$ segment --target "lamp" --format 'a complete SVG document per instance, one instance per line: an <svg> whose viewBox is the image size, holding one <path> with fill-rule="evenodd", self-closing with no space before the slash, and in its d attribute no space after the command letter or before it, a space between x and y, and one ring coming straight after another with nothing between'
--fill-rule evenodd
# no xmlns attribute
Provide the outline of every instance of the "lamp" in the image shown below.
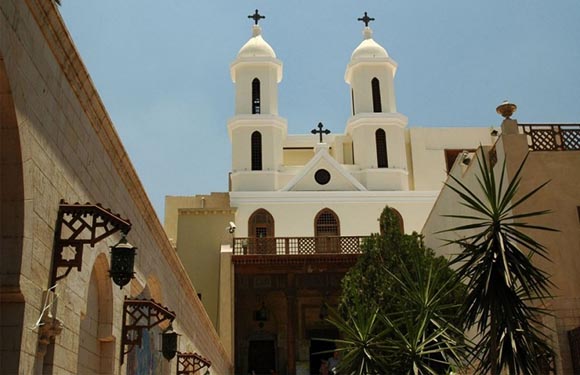
<svg viewBox="0 0 580 375"><path fill-rule="evenodd" d="M123 306L122 326L121 349L120 361L122 365L124 361L124 355L132 351L135 346L141 346L142 329L150 329L166 321L172 322L175 318L175 313L151 299L131 299L125 298ZM175 340L175 352L177 352L177 343ZM125 346L129 346L126 351Z"/></svg>
<svg viewBox="0 0 580 375"><path fill-rule="evenodd" d="M162 353L165 358L169 361L174 358L177 352L178 336L179 336L173 329L172 324L170 324L168 328L162 333Z"/></svg>
<svg viewBox="0 0 580 375"><path fill-rule="evenodd" d="M265 302L262 302L262 305L260 309L255 311L254 314L254 320L259 322L259 327L263 329L264 323L264 322L268 321L268 311L265 306Z"/></svg>
<svg viewBox="0 0 580 375"><path fill-rule="evenodd" d="M131 230L131 224L129 220L123 218L98 204L94 205L89 203L81 204L70 204L61 199L59 206L55 231L52 266L51 271L51 285L66 277L74 267L81 272L82 264L82 256L85 245L93 247L99 242L120 231L125 235ZM66 249L74 253L68 256L63 255ZM58 273L60 268L65 268L64 272ZM122 240L115 246L122 245ZM128 281L121 285L115 282L119 286L125 285ZM130 270L132 278L132 265Z"/></svg>
<svg viewBox="0 0 580 375"><path fill-rule="evenodd" d="M500 105L496 107L496 112L506 119L510 119L511 115L516 112L518 106L514 104L509 102L510 101L504 100Z"/></svg>
<svg viewBox="0 0 580 375"><path fill-rule="evenodd" d="M122 233L122 237L118 243L111 247L111 268L109 271L109 275L112 279L114 283L122 289L125 285L129 283L134 276L134 261L137 248L132 245L127 241L125 233Z"/></svg>

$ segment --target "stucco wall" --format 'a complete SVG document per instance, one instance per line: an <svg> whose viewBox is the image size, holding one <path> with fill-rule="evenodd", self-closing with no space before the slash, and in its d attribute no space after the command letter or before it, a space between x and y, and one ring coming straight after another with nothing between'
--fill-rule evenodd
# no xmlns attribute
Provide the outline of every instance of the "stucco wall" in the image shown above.
<svg viewBox="0 0 580 375"><path fill-rule="evenodd" d="M42 368L42 357L38 351L38 330L32 328L40 315L43 290L48 288L55 224L60 198L73 202L98 202L132 221L133 228L128 237L129 241L139 248L136 263L137 278L123 290L112 288L112 339L114 343L114 373L120 373L119 360L123 298L148 287L156 289L156 300L177 313L174 327L181 335L180 351L197 351L212 360L215 373L229 373L230 362L182 266L161 226L100 99L72 43L56 7L51 1L29 0L8 0L0 2L0 56L4 61L15 112L22 156L23 218L12 218L13 222L22 219L23 229L18 287L22 297L23 315L19 332L2 333L2 373L32 373ZM88 317L85 310L93 265L100 254L109 257L109 249L120 237L113 236L84 251L82 272L73 271L59 283L57 318L65 324L62 333L56 336L53 355L49 354L55 374L77 374L81 322ZM3 244L10 229L2 227ZM175 365L163 371L175 372ZM3 315L2 320L10 321L12 317Z"/></svg>
<svg viewBox="0 0 580 375"><path fill-rule="evenodd" d="M567 335L569 330L580 326L580 262L577 257L580 250L580 219L577 208L580 204L580 151L530 151L522 176L519 193L515 200L547 181L551 182L523 205L514 210L514 214L550 209L551 214L532 219L534 224L551 227L559 230L559 232L549 232L529 231L529 235L536 239L547 248L549 261L535 257L534 263L551 275L554 286L551 291L555 298L545 302L555 317L546 319L546 323L555 332L547 332L558 355L557 364L557 374L573 374ZM441 217L445 214L471 214L466 208L457 204L458 197L448 188L443 188L423 229L426 245L435 249L441 254L451 255L460 249L449 247L441 247L443 243L442 239L452 239L457 237L457 233L435 234L439 231L457 226L459 222L453 219ZM505 159L510 180L528 152L526 135L504 133L496 144L498 160L495 168L497 177L502 164ZM467 168L457 161L452 173L474 191L479 191L475 178L478 169L475 158Z"/></svg>

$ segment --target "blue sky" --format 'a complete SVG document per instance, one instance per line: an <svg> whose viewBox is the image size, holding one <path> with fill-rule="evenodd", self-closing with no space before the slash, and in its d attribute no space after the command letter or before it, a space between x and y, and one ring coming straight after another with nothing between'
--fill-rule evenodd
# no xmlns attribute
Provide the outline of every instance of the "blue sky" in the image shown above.
<svg viewBox="0 0 580 375"><path fill-rule="evenodd" d="M159 216L163 216L165 195L192 195L226 190L231 156L225 121L233 115L234 88L229 75L229 66L240 47L250 38L252 21L246 18L257 8L267 17L261 22L263 34L284 64L284 78L279 87L279 112L288 120L289 134L306 133L320 121L335 133L342 133L350 113L349 90L344 81L344 72L352 51L361 42L363 25L355 20L365 11L377 20L371 24L375 38L399 65L395 82L398 111L408 116L410 126L498 126L501 121L494 108L506 98L519 105L515 117L522 123L561 122L580 123L580 0L493 0L479 1L457 0L383 0L367 1L339 0L294 1L110 0L63 0L60 9L74 41Z"/></svg>

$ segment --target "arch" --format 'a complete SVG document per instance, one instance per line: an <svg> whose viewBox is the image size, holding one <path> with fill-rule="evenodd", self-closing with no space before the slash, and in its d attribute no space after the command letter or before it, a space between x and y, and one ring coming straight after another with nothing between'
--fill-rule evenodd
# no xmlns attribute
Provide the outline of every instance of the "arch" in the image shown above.
<svg viewBox="0 0 580 375"><path fill-rule="evenodd" d="M387 149L386 134L383 129L377 129L375 133L376 148L377 160L377 168L388 168L388 158Z"/></svg>
<svg viewBox="0 0 580 375"><path fill-rule="evenodd" d="M391 207L386 207L386 208L381 215L380 220L380 233L384 234L389 231L389 229L396 225L398 230L400 234L404 234L404 221L402 216L399 211Z"/></svg>
<svg viewBox="0 0 580 375"><path fill-rule="evenodd" d="M273 216L266 210L261 208L253 212L249 219L248 226L249 230L248 237L262 238L267 237L275 237L275 222Z"/></svg>
<svg viewBox="0 0 580 375"><path fill-rule="evenodd" d="M338 217L335 212L328 208L324 208L316 215L314 224L315 228L315 237L340 236L340 222Z"/></svg>
<svg viewBox="0 0 580 375"><path fill-rule="evenodd" d="M379 80L375 77L374 77L371 82L372 89L373 111L373 112L378 113L382 112L382 107L380 91L380 84Z"/></svg>
<svg viewBox="0 0 580 375"><path fill-rule="evenodd" d="M249 249L250 253L259 254L276 254L275 223L273 216L266 210L261 208L255 211L250 217L248 223L249 232L248 233L248 237L250 237Z"/></svg>
<svg viewBox="0 0 580 375"><path fill-rule="evenodd" d="M337 253L341 252L340 241L340 222L338 217L335 212L328 208L324 208L317 214L314 221L315 245L316 253Z"/></svg>
<svg viewBox="0 0 580 375"><path fill-rule="evenodd" d="M251 170L262 170L262 137L260 131L254 131L251 136Z"/></svg>
<svg viewBox="0 0 580 375"><path fill-rule="evenodd" d="M252 108L252 114L260 114L261 112L261 88L260 81L258 78L254 78L252 82L252 100L251 104Z"/></svg>
<svg viewBox="0 0 580 375"><path fill-rule="evenodd" d="M108 275L108 262L105 253L100 253L96 259L91 274L87 290L85 311L81 312L81 319L79 331L79 339L77 372L84 374L114 374L114 359L115 339L112 332L113 310L113 302L112 285Z"/></svg>
<svg viewBox="0 0 580 375"><path fill-rule="evenodd" d="M20 353L22 342L24 318L24 297L20 289L20 277L23 253L25 252L24 243L24 182L21 143L16 112L8 74L5 65L3 56L0 52L0 168L1 172L0 185L0 246L2 257L0 264L0 300L9 302L0 304L0 314L5 322L4 327L11 335L11 340L0 340L0 348L3 360L2 369L7 373L19 373L23 371L20 367Z"/></svg>

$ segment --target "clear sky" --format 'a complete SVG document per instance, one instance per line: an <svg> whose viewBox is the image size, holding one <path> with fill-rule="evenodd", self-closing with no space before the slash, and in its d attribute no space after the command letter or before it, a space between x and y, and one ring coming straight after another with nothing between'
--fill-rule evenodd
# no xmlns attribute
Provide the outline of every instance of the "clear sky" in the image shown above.
<svg viewBox="0 0 580 375"><path fill-rule="evenodd" d="M267 17L261 23L263 34L284 64L284 77L279 87L279 113L288 120L289 134L308 133L320 120L335 133L342 133L350 113L349 89L344 80L344 72L352 51L362 40L363 24L355 20L366 12L377 20L371 24L375 38L399 65L395 81L398 111L409 117L409 126L498 126L501 121L494 108L506 98L518 105L517 119L522 123L561 122L580 123L580 1L576 0L372 0L294 0L290 1L264 0L62 0L61 13L157 213L162 219L165 195L187 195L226 191L231 158L226 122L234 113L234 88L229 75L229 65L251 34L252 21L246 18L257 8Z"/></svg>

